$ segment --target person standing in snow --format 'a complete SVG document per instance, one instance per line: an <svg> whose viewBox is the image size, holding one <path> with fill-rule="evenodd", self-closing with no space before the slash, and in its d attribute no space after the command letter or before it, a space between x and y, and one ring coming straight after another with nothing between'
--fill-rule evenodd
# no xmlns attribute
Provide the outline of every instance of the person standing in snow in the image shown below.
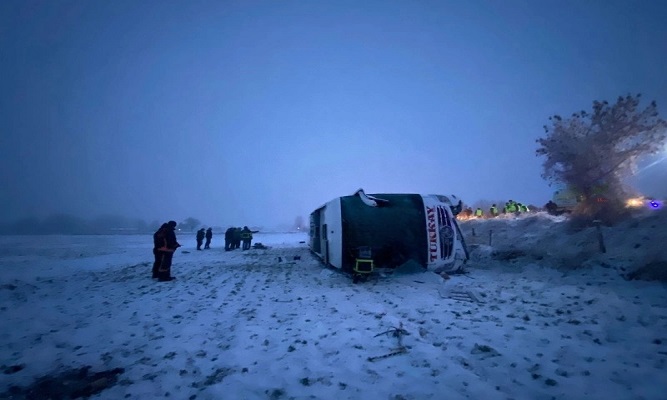
<svg viewBox="0 0 667 400"><path fill-rule="evenodd" d="M205 244L204 249L210 249L210 245L212 238L213 234L212 233L212 229L210 226L206 231L205 236L206 240Z"/></svg>
<svg viewBox="0 0 667 400"><path fill-rule="evenodd" d="M158 278L158 271L160 264L160 258L158 249L163 246L164 242L165 229L168 225L167 223L163 223L159 229L155 232L153 236L154 242L153 255L154 253L154 261L152 269L152 278Z"/></svg>
<svg viewBox="0 0 667 400"><path fill-rule="evenodd" d="M250 249L250 246L252 238L252 233L248 227L244 226L243 230L241 232L241 239L243 243L242 250L246 250Z"/></svg>
<svg viewBox="0 0 667 400"><path fill-rule="evenodd" d="M490 212L491 217L494 218L498 216L499 214L498 208L497 208L496 204L493 204L490 208L489 212Z"/></svg>
<svg viewBox="0 0 667 400"><path fill-rule="evenodd" d="M234 249L238 249L240 247L242 238L241 237L242 228L238 227L236 228L235 229L233 235L233 243L234 243L233 247Z"/></svg>
<svg viewBox="0 0 667 400"><path fill-rule="evenodd" d="M516 213L517 211L516 203L512 200L511 199L507 202L506 209L508 214Z"/></svg>
<svg viewBox="0 0 667 400"><path fill-rule="evenodd" d="M234 233L235 228L231 227L225 231L225 251L229 251L233 249L233 245Z"/></svg>
<svg viewBox="0 0 667 400"><path fill-rule="evenodd" d="M197 250L201 250L201 247L203 243L203 241L205 237L205 232L204 228L201 228L201 229L197 231L196 238L197 246Z"/></svg>
<svg viewBox="0 0 667 400"><path fill-rule="evenodd" d="M158 279L160 282L169 281L175 279L171 274L171 268L173 256L176 249L181 246L177 241L175 233L175 228L177 224L175 221L169 221L163 231L163 241L161 247L158 248L158 253L160 260L160 264L158 270Z"/></svg>
<svg viewBox="0 0 667 400"><path fill-rule="evenodd" d="M241 232L241 237L243 241L243 250L249 250L251 246L251 242L253 238L253 233L256 233L260 231L252 231L246 226L245 225L243 229Z"/></svg>

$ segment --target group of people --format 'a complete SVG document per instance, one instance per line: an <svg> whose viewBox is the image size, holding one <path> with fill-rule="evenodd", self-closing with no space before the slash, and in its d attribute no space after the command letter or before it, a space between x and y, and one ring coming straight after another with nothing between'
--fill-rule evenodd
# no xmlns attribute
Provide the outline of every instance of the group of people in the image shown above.
<svg viewBox="0 0 667 400"><path fill-rule="evenodd" d="M531 211L528 206L521 203L510 200L505 203L504 208L500 209L493 203L486 214L481 207L477 207L474 211L471 207L466 207L461 213L462 216L467 219L474 218L493 218L497 217L501 214L514 214L518 215L522 213L527 213Z"/></svg>
<svg viewBox="0 0 667 400"><path fill-rule="evenodd" d="M173 256L177 248L181 247L177 240L175 231L177 223L173 220L163 224L153 235L154 243L153 253L154 255L154 261L152 269L152 278L157 279L162 282L175 280L171 273L171 268ZM250 230L246 225L242 228L238 227L230 227L225 233L225 251L241 248L246 251L251 248L251 243L253 238L252 234L259 232ZM196 232L197 250L201 250L202 243L205 249L209 249L213 235L212 228L205 229L201 228Z"/></svg>
<svg viewBox="0 0 667 400"><path fill-rule="evenodd" d="M209 227L208 229L201 228L201 229L197 231L196 238L197 246L197 250L202 250L201 247L204 241L204 239L206 239L206 243L204 245L204 249L210 249L210 245L212 238L213 234L212 233L212 228Z"/></svg>
<svg viewBox="0 0 667 400"><path fill-rule="evenodd" d="M231 227L226 230L225 235L225 251L228 251L240 248L240 247L244 250L248 250L251 246L251 242L253 238L253 233L257 233L259 231L252 231L246 226L242 227Z"/></svg>

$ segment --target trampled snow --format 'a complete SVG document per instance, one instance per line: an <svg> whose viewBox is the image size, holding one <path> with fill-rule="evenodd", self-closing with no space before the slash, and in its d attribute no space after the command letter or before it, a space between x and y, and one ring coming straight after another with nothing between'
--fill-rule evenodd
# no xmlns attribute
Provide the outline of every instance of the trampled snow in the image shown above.
<svg viewBox="0 0 667 400"><path fill-rule="evenodd" d="M432 273L377 273L367 282L354 285L346 274L325 267L308 251L305 234L256 234L254 239L270 248L225 252L217 234L210 250L195 251L194 235L178 234L183 246L174 257L173 274L178 280L160 283L150 279L152 238L147 236L0 236L0 365L0 394L12 386L28 386L38 377L88 365L95 371L124 367L117 384L92 397L103 399L137 398L223 399L664 399L667 392L667 289L663 283L625 280L620 275L632 262L635 240L628 237L665 237L664 224L651 232L650 223L637 235L604 229L608 252L597 257L595 231L566 235L560 219L536 217L464 222L463 229L469 239L472 258L466 274L445 279ZM582 252L591 255L583 263Z"/></svg>

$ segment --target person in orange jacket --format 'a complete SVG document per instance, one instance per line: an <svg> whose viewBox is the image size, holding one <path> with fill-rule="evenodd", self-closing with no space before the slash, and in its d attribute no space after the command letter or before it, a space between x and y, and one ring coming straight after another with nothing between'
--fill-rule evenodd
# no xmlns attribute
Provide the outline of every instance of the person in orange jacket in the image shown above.
<svg viewBox="0 0 667 400"><path fill-rule="evenodd" d="M170 281L175 279L171 274L171 270L173 255L176 249L181 246L177 241L175 233L175 228L177 224L175 221L169 221L162 234L162 246L158 248L158 255L160 259L160 265L158 269L158 280L161 282Z"/></svg>

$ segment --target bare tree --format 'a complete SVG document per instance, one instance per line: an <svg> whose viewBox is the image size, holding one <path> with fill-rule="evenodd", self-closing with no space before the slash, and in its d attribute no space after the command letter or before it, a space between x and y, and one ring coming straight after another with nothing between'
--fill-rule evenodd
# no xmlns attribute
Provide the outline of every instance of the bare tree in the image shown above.
<svg viewBox="0 0 667 400"><path fill-rule="evenodd" d="M550 182L565 184L585 199L577 211L589 217L607 219L616 217L622 209L627 190L623 181L636 170L636 162L643 156L656 153L662 150L667 140L667 122L660 118L655 100L643 109L639 108L641 94L618 97L615 104L611 105L606 101L594 101L592 113L581 111L566 119L556 114L549 118L550 126L544 126L545 137L537 139L539 146L536 152L537 156L545 156L542 176Z"/></svg>
<svg viewBox="0 0 667 400"><path fill-rule="evenodd" d="M192 217L188 217L182 222L180 224L181 227L186 230L192 231L196 228L201 225L201 221L197 219Z"/></svg>

